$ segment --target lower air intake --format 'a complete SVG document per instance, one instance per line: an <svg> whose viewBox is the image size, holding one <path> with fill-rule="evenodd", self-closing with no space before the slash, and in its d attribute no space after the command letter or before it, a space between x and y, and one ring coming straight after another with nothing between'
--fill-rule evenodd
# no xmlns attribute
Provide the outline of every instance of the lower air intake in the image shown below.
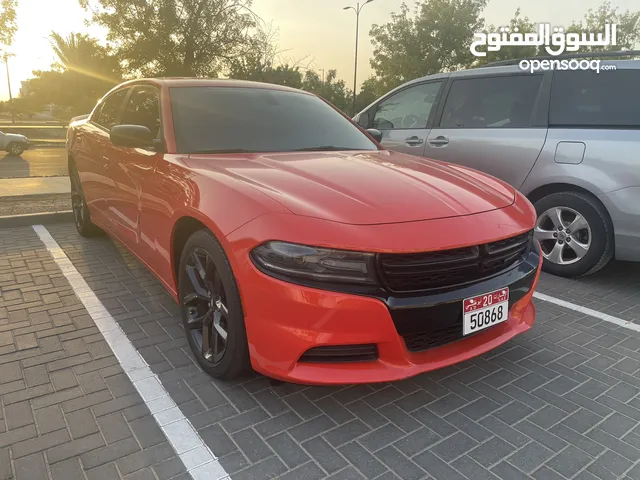
<svg viewBox="0 0 640 480"><path fill-rule="evenodd" d="M378 349L376 344L360 344L356 345L322 346L312 348L305 352L298 362L311 363L337 363L360 362L368 362L377 360L379 356Z"/></svg>

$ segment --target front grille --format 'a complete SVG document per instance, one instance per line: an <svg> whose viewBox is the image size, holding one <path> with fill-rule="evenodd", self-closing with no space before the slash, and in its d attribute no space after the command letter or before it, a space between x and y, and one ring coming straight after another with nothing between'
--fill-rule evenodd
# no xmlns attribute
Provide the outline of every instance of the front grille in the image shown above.
<svg viewBox="0 0 640 480"><path fill-rule="evenodd" d="M406 293L453 287L476 282L493 276L524 261L532 245L533 231L513 237L482 245L449 250L411 254L379 254L378 259L379 273L384 284L389 291L396 293Z"/></svg>
<svg viewBox="0 0 640 480"><path fill-rule="evenodd" d="M376 344L357 344L354 345L320 346L311 348L304 353L299 361L309 363L335 363L356 362L375 361L379 358L378 349Z"/></svg>
<svg viewBox="0 0 640 480"><path fill-rule="evenodd" d="M411 352L420 352L451 343L465 338L463 334L463 319L462 302L463 295L459 300L422 307L408 308L391 308L390 313L398 334L403 338L407 349ZM529 292L535 275L531 274L509 284L509 309ZM490 281L486 287L487 292L501 288Z"/></svg>

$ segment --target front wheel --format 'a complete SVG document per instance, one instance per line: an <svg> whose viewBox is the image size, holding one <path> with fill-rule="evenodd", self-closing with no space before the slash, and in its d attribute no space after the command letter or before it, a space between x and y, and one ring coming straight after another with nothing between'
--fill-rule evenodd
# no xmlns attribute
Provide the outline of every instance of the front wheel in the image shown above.
<svg viewBox="0 0 640 480"><path fill-rule="evenodd" d="M14 142L9 145L7 150L9 154L16 156L20 156L24 151L24 146L19 143Z"/></svg>
<svg viewBox="0 0 640 480"><path fill-rule="evenodd" d="M179 270L179 297L184 328L193 354L203 370L215 378L224 379L236 378L250 369L250 363L243 311L237 285L228 260L220 244L208 230L201 230L196 232L188 239L182 252Z"/></svg>
<svg viewBox="0 0 640 480"><path fill-rule="evenodd" d="M543 258L543 270L556 275L566 277L575 277L594 273L606 266L613 257L614 246L613 229L605 209L594 197L578 192L564 192L547 195L535 203L537 219L534 233L541 246Z"/></svg>

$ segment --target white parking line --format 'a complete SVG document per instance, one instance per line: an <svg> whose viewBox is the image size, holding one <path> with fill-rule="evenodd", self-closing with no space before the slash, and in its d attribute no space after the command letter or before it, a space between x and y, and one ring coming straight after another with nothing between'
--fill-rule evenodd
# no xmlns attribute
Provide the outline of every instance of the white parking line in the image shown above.
<svg viewBox="0 0 640 480"><path fill-rule="evenodd" d="M159 380L116 322L57 243L44 226L35 224L33 228L66 278L77 296L81 301L117 358L121 366L148 407L155 419L194 480L216 480L229 479L228 475L215 456L186 417L182 413Z"/></svg>
<svg viewBox="0 0 640 480"><path fill-rule="evenodd" d="M562 307L586 314L604 321L638 332L640 332L640 325L627 320L624 320L614 316L585 307L550 296L539 292L535 292L534 297L547 302L555 304Z"/></svg>

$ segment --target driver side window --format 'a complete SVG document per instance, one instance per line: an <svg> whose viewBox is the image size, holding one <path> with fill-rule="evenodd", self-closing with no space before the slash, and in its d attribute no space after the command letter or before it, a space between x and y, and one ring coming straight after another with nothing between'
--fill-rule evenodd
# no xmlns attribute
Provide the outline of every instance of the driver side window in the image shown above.
<svg viewBox="0 0 640 480"><path fill-rule="evenodd" d="M428 121L429 116L442 82L432 82L417 85L410 87L399 92L388 98L377 105L373 123L373 128L380 130L390 130L425 129Z"/></svg>

